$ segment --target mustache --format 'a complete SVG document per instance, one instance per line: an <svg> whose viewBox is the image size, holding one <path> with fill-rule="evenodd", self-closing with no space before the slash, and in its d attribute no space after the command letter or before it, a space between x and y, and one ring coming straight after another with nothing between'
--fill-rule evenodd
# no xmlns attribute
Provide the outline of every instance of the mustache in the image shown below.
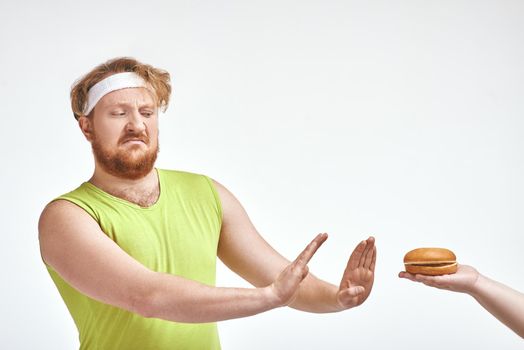
<svg viewBox="0 0 524 350"><path fill-rule="evenodd" d="M147 134L143 133L127 133L120 137L119 142L117 143L122 144L129 141L141 141L145 143L145 144L149 144L150 140Z"/></svg>

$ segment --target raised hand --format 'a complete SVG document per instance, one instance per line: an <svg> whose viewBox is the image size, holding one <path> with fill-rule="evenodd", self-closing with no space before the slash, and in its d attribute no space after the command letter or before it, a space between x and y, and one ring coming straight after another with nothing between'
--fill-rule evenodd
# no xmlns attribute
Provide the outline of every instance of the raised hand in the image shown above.
<svg viewBox="0 0 524 350"><path fill-rule="evenodd" d="M411 281L424 283L426 285L442 289L465 293L470 293L472 290L479 277L478 271L472 267L467 265L459 265L458 266L457 272L454 274L435 276L430 276L418 274L414 275L404 271L399 273L399 277L411 280Z"/></svg>
<svg viewBox="0 0 524 350"><path fill-rule="evenodd" d="M300 254L296 259L283 270L272 284L271 289L277 298L277 304L280 306L286 306L294 300L299 289L300 284L308 274L309 270L307 264L318 249L326 240L328 236L325 232L316 236Z"/></svg>
<svg viewBox="0 0 524 350"><path fill-rule="evenodd" d="M359 243L351 254L342 278L337 295L337 301L341 308L348 309L360 305L366 300L370 293L374 282L374 273L376 258L376 250L374 236L367 239Z"/></svg>

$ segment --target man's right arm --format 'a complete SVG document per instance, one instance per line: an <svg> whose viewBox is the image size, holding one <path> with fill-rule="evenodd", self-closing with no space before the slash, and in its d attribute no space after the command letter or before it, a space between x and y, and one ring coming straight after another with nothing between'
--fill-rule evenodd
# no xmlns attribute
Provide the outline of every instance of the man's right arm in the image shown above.
<svg viewBox="0 0 524 350"><path fill-rule="evenodd" d="M43 260L57 272L63 279L80 292L94 299L144 316L189 323L204 323L249 316L285 305L292 301L301 282L307 274L307 264L320 245L325 241L326 237L322 235L317 236L306 248L293 263L288 266L271 285L261 288L217 288L177 276L153 271L145 267L126 253L102 231L96 221L81 208L70 202L63 200L59 200L49 204L44 210L39 220L39 233L40 247Z"/></svg>

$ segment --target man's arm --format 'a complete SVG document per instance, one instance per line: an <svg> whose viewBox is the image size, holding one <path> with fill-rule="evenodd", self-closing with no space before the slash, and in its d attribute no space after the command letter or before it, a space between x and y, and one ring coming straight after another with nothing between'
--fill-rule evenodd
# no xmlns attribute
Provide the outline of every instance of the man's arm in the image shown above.
<svg viewBox="0 0 524 350"><path fill-rule="evenodd" d="M285 266L280 274L263 286L254 289L236 288L216 288L173 275L155 272L145 267L131 257L103 233L97 223L82 209L68 201L60 200L51 203L44 210L39 221L39 236L42 258L50 266L67 282L82 293L99 301L131 311L147 317L152 317L181 322L211 322L248 316L286 305L294 298L300 284L307 274L307 263L327 237L319 234L297 258L294 262Z"/></svg>
<svg viewBox="0 0 524 350"><path fill-rule="evenodd" d="M259 287L270 284L289 262L268 244L257 231L239 201L223 186L215 181L214 183L221 201L223 214L223 220L218 252L219 258L231 269L253 285ZM289 306L300 310L319 313L341 311L362 304L368 296L372 288L376 255L376 249L374 245L374 238L370 238L359 243L351 255L339 286L325 282L317 278L310 273L301 284L297 296Z"/></svg>
<svg viewBox="0 0 524 350"><path fill-rule="evenodd" d="M471 266L465 265L459 265L457 273L448 275L436 276L427 276L418 274L414 275L406 272L400 272L399 277L422 283L436 288L454 291L468 294L475 298L480 305L520 336L524 339L524 294L500 283L484 276Z"/></svg>

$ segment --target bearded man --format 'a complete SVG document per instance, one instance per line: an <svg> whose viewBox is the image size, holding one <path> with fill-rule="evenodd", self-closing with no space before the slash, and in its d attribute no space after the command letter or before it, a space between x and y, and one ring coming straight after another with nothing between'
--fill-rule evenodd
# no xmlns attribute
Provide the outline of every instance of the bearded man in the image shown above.
<svg viewBox="0 0 524 350"><path fill-rule="evenodd" d="M373 284L376 253L373 236L361 241L352 252L339 285L332 285L317 278L308 272L307 264L317 250L327 238L327 234L318 234L293 262L288 261L272 248L257 232L240 203L224 186L206 176L186 172L158 169L154 167L158 151L158 112L167 108L171 90L169 73L129 58L116 58L96 67L73 85L71 93L72 110L82 132L92 147L95 163L93 176L74 190L55 199L43 210L39 224L39 236L42 258L78 329L81 349L220 349L216 321L250 316L279 307L288 306L305 311L321 313L346 310L361 304L368 298ZM215 287L215 273L217 256L233 271L251 283L255 288Z"/></svg>

